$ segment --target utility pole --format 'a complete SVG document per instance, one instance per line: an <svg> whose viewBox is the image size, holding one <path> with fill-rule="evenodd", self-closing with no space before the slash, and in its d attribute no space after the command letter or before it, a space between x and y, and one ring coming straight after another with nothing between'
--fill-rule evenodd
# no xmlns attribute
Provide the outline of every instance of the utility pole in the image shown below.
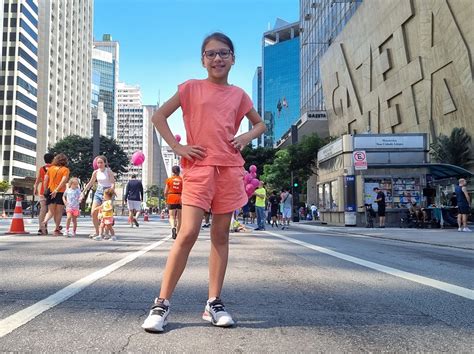
<svg viewBox="0 0 474 354"><path fill-rule="evenodd" d="M293 170L291 172L291 182L292 204L292 221L295 222L299 222L298 204L299 196L298 190L299 186L295 186L295 180ZM291 128L291 145L296 145L298 142L298 130L297 125L292 125Z"/></svg>

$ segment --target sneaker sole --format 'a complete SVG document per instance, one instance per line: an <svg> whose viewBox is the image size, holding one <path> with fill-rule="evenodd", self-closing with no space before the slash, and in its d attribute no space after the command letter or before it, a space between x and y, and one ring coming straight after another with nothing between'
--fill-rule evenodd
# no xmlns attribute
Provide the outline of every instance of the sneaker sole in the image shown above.
<svg viewBox="0 0 474 354"><path fill-rule="evenodd" d="M220 327L225 327L223 328L230 327L231 327L235 325L235 321L230 322L225 324L217 324L217 322L215 322L211 315L206 312L204 312L202 316L202 319L210 323L215 326Z"/></svg>
<svg viewBox="0 0 474 354"><path fill-rule="evenodd" d="M163 324L163 325L160 329L153 327L145 327L144 325L140 326L147 332L152 333L160 333L165 331L164 327L168 324L167 318Z"/></svg>

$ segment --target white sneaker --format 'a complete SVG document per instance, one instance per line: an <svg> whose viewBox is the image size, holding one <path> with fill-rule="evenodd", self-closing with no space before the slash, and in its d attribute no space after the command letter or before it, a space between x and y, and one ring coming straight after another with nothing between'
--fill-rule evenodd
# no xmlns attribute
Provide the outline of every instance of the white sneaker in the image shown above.
<svg viewBox="0 0 474 354"><path fill-rule="evenodd" d="M74 231L73 230L70 237L73 236L71 237L76 237L76 232Z"/></svg>
<svg viewBox="0 0 474 354"><path fill-rule="evenodd" d="M463 229L459 227L458 230L458 232L462 232L463 230Z"/></svg>
<svg viewBox="0 0 474 354"><path fill-rule="evenodd" d="M101 241L103 239L101 235L98 235L93 238L93 239L97 241Z"/></svg>
<svg viewBox="0 0 474 354"><path fill-rule="evenodd" d="M229 313L225 310L225 306L220 298L212 298L207 301L204 312L202 316L202 319L212 323L214 326L223 327L230 327L235 323Z"/></svg>
<svg viewBox="0 0 474 354"><path fill-rule="evenodd" d="M65 237L69 237L70 232L68 231L70 230L65 229L63 232L63 236Z"/></svg>
<svg viewBox="0 0 474 354"><path fill-rule="evenodd" d="M115 235L111 237L110 240L113 241L117 241L117 237Z"/></svg>
<svg viewBox="0 0 474 354"><path fill-rule="evenodd" d="M170 310L169 309L170 304L168 300L164 299L165 300L156 298L154 303L147 318L145 320L141 327L148 332L163 332L164 328L167 324L167 319L169 315Z"/></svg>
<svg viewBox="0 0 474 354"><path fill-rule="evenodd" d="M471 232L471 229L467 228L466 226L465 229L464 227L462 231L465 232Z"/></svg>

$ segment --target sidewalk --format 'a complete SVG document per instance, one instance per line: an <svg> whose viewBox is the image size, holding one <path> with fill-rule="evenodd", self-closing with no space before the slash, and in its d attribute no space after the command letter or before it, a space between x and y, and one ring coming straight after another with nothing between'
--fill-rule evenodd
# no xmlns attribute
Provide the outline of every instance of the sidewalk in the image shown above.
<svg viewBox="0 0 474 354"><path fill-rule="evenodd" d="M343 233L347 234L362 235L372 237L396 240L400 241L418 243L422 243L446 247L451 247L472 250L474 250L474 231L468 232L458 232L456 228L442 229L428 229L406 228L387 228L383 229L377 228L349 227L339 226L323 225L319 222L311 221L301 221L292 224L293 228L301 228L307 230L311 230L323 232Z"/></svg>

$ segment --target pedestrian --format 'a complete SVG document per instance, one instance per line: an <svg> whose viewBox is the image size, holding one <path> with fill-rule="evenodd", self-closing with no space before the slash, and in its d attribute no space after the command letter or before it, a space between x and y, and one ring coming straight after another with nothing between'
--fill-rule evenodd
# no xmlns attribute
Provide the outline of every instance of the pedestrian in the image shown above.
<svg viewBox="0 0 474 354"><path fill-rule="evenodd" d="M210 209L206 211L205 210L204 217L204 225L203 223L202 228L209 228L211 225L211 220L212 210Z"/></svg>
<svg viewBox="0 0 474 354"><path fill-rule="evenodd" d="M374 187L373 190L376 194L376 197L374 201L378 204L378 209L377 213L379 217L379 228L385 228L385 213L386 211L385 196L384 192L377 187Z"/></svg>
<svg viewBox="0 0 474 354"><path fill-rule="evenodd" d="M242 89L228 83L228 74L235 61L233 42L223 33L213 33L204 40L201 50L201 62L209 74L206 80L190 80L180 85L176 94L156 111L152 118L153 123L161 135L178 156L182 156L184 169L182 199L182 225L176 241L172 245L163 275L160 293L142 327L147 331L160 332L164 330L170 310L169 300L181 275L185 268L188 256L199 234L203 214L212 207L213 219L210 232L211 248L209 259L209 287L208 298L202 318L216 326L226 327L234 324L234 320L226 310L220 297L228 259L230 222L233 211L248 201L243 182L243 161L240 151L266 130L265 125L253 106L251 99ZM187 137L187 145L182 145L174 138L166 119L180 107L182 108ZM235 137L244 116L248 118L254 127L247 132Z"/></svg>
<svg viewBox="0 0 474 354"><path fill-rule="evenodd" d="M66 184L68 180L70 171L67 166L68 162L68 158L65 154L61 153L54 157L52 164L47 170L44 180L44 182L47 187L44 192L44 196L48 207L48 211L40 227L42 234L47 234L47 223L53 217L55 224L54 236L61 236L60 225L64 209L63 194L66 189Z"/></svg>
<svg viewBox="0 0 474 354"><path fill-rule="evenodd" d="M255 202L257 217L257 226L258 227L253 230L260 231L265 230L265 221L266 217L265 213L266 201L266 195L267 193L264 187L264 185L263 181L259 181L259 186L254 192L255 197L256 195L256 202Z"/></svg>
<svg viewBox="0 0 474 354"><path fill-rule="evenodd" d="M312 219L312 220L316 220L320 217L318 215L318 210L314 203L312 203L310 208Z"/></svg>
<svg viewBox="0 0 474 354"><path fill-rule="evenodd" d="M467 191L467 186L466 188L467 183L465 179L461 178L458 182L458 186L455 187L455 191L457 199L458 214L457 218L458 224L458 232L470 232L471 230L467 227L467 223L468 217L471 213L470 202L470 197Z"/></svg>
<svg viewBox="0 0 474 354"><path fill-rule="evenodd" d="M172 228L172 238L176 240L176 238L181 226L181 218L182 204L181 197L183 185L182 177L180 175L180 166L172 166L172 173L173 175L166 180L165 188L164 192L170 212L169 220Z"/></svg>
<svg viewBox="0 0 474 354"><path fill-rule="evenodd" d="M281 200L283 212L282 211L283 223L282 230L289 227L290 221L292 217L293 196L292 195L289 190L290 189L284 189L282 194L281 195Z"/></svg>
<svg viewBox="0 0 474 354"><path fill-rule="evenodd" d="M272 193L269 199L270 208L271 222L272 227L278 227L277 217L278 217L279 204L280 202L278 194L277 196L277 191L272 191Z"/></svg>
<svg viewBox="0 0 474 354"><path fill-rule="evenodd" d="M129 213L129 222L131 226L136 225L134 226L139 227L138 219L140 214L141 208L141 204L143 200L143 186L141 180L137 180L137 174L132 174L131 178L128 182L126 186L124 199L127 204L128 209Z"/></svg>
<svg viewBox="0 0 474 354"><path fill-rule="evenodd" d="M39 169L34 185L34 195L38 196L40 206L40 210L38 216L38 225L42 224L46 215L48 208L46 204L46 199L44 196L45 186L44 180L46 173L52 162L54 158L54 154L50 153L46 153L44 156L44 160L45 164ZM38 229L38 235L42 234L41 228ZM46 233L47 235L47 228Z"/></svg>
<svg viewBox="0 0 474 354"><path fill-rule="evenodd" d="M91 207L91 211L94 230L89 236L89 238L93 238L100 235L99 230L100 223L98 217L99 210L97 207L101 205L104 200L104 193L105 189L111 188L115 192L115 179L114 174L110 168L109 168L107 159L104 155L100 155L96 157L96 161L98 168L93 172L89 181L85 187L83 192L83 196L97 181L97 187L93 197L93 202Z"/></svg>
<svg viewBox="0 0 474 354"><path fill-rule="evenodd" d="M101 220L99 228L99 235L95 236L94 240L98 241L110 238L113 242L117 240L114 229L113 230L114 222L113 199L115 193L112 188L108 188L103 191L103 202L96 207L96 211L101 213ZM106 237L106 234L111 235Z"/></svg>
<svg viewBox="0 0 474 354"><path fill-rule="evenodd" d="M255 208L256 197L257 196L253 195L249 198L249 203L248 201L249 207L250 223L253 224L255 223L256 217L256 206Z"/></svg>
<svg viewBox="0 0 474 354"><path fill-rule="evenodd" d="M82 199L82 194L79 186L79 182L78 178L74 177L69 180L69 185L65 192L63 196L63 201L66 208L67 219L66 220L66 228L62 234L67 237L76 236L77 230L77 219L80 214L80 203ZM71 220L73 224L73 229L71 233L70 229Z"/></svg>

